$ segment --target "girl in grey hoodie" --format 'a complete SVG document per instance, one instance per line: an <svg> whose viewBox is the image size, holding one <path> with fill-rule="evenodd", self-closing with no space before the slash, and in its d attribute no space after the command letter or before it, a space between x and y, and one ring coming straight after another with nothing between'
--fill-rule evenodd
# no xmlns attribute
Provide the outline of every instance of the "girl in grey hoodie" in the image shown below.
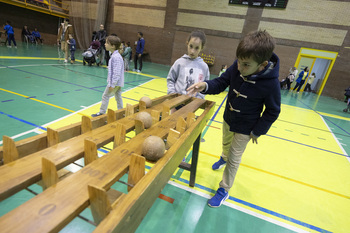
<svg viewBox="0 0 350 233"><path fill-rule="evenodd" d="M199 55L205 45L206 39L204 32L200 31L193 31L190 35L187 40L187 53L180 58L175 61L168 74L167 79L167 84L168 94L175 93L183 94L187 94L186 89L192 85L196 83L205 81L209 79L210 75L208 66ZM195 97L204 99L205 94L197 93Z"/></svg>

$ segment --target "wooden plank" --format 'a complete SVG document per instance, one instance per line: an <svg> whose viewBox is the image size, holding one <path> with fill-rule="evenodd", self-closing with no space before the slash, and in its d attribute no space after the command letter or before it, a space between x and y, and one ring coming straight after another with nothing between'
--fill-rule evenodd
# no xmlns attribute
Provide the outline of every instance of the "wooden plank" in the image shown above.
<svg viewBox="0 0 350 233"><path fill-rule="evenodd" d="M186 120L185 122L184 118L180 117L180 119L179 117L176 125L176 130L182 134L185 132L186 128L187 124L186 126Z"/></svg>
<svg viewBox="0 0 350 233"><path fill-rule="evenodd" d="M145 127L144 128L144 123L142 121L135 119L135 131L136 135L144 131Z"/></svg>
<svg viewBox="0 0 350 233"><path fill-rule="evenodd" d="M139 101L139 110L140 112L144 110L146 110L147 106L146 108L146 102L142 101Z"/></svg>
<svg viewBox="0 0 350 233"><path fill-rule="evenodd" d="M4 135L3 138L4 156L3 161L4 159L4 164L7 164L18 159L19 158L19 154L14 141L13 139L9 137Z"/></svg>
<svg viewBox="0 0 350 233"><path fill-rule="evenodd" d="M211 104L205 112L201 114L197 120L181 137L167 152L137 184L120 203L114 207L108 216L98 225L94 231L94 233L114 232L121 232L126 233L131 232L135 232L138 226L164 187L183 158L191 147L193 143L206 125L206 121L209 120L214 111L214 103Z"/></svg>
<svg viewBox="0 0 350 233"><path fill-rule="evenodd" d="M134 110L133 106L132 105L127 103L126 108L125 116L127 116L125 117L133 115L135 111Z"/></svg>
<svg viewBox="0 0 350 233"><path fill-rule="evenodd" d="M48 148L47 141L47 134L45 131L44 133L25 139L15 142L17 148L19 153L19 158L21 158L44 149ZM71 124L58 129L57 130L59 133L59 137L62 142L77 136L81 134L81 122L76 122L78 123ZM107 116L103 114L103 116L96 117L92 119L92 130L102 126L106 124ZM154 106L155 105L160 104L166 100L170 100L178 96L178 94L174 93L172 94L163 96L156 98L152 100ZM121 109L116 111L116 115L117 119L123 118L125 114L125 109ZM0 146L0 160L4 159L3 158L3 154L4 150L3 146ZM133 106L135 113L138 107L138 103Z"/></svg>
<svg viewBox="0 0 350 233"><path fill-rule="evenodd" d="M88 139L85 139L84 144L84 160L85 166L89 164L97 159L98 159L97 146L96 142L93 141Z"/></svg>
<svg viewBox="0 0 350 233"><path fill-rule="evenodd" d="M46 189L51 186L57 184L58 180L58 175L56 167L54 163L48 159L44 157L42 159L42 173L43 189Z"/></svg>
<svg viewBox="0 0 350 233"><path fill-rule="evenodd" d="M180 132L177 131L173 129L170 129L167 139L167 148L171 147L172 145L176 143L176 142L179 138L180 136Z"/></svg>
<svg viewBox="0 0 350 233"><path fill-rule="evenodd" d="M53 186L23 204L0 218L0 224L4 232L47 232L58 231L61 229L79 213L88 206L89 202L88 192L86 190L87 185L96 185L102 188L107 189L125 174L130 164L130 155L134 153L141 154L143 140L151 135L156 135L163 138L168 134L169 129L175 127L177 117L184 117L189 111L193 111L203 104L206 100L196 99L175 113L136 136L132 139L124 143L112 151ZM184 155L176 161L175 168L171 171L167 169L167 175L162 176L160 184L164 185L182 159ZM152 190L157 194L154 198L158 197L160 190L157 184L157 190ZM129 198L124 198L122 203L117 205L123 204ZM139 214L135 214L138 221ZM139 185L141 181L140 180L135 187ZM140 211L143 215L146 211ZM21 224L15 224L15 222L21 222ZM134 195L130 197L134 200ZM130 191L129 195L135 188ZM167 177L165 181L163 177ZM200 122L200 119L195 122ZM178 150L183 152L183 149ZM148 203L145 205L152 205Z"/></svg>
<svg viewBox="0 0 350 233"><path fill-rule="evenodd" d="M128 184L135 186L140 179L145 175L145 157L143 157L137 154L133 153L131 156L130 164L129 168L128 179ZM129 191L133 188L129 186L127 187L128 191Z"/></svg>
<svg viewBox="0 0 350 233"><path fill-rule="evenodd" d="M134 125L135 115L126 117L107 125L105 125L94 130L83 134L60 143L53 147L49 147L45 149L32 154L17 160L15 164L10 163L7 165L2 165L0 168L0 177L5 178L0 180L0 201L13 194L34 183L39 181L41 177L41 157L46 157L55 163L57 169L60 169L77 160L83 157L84 153L84 142L85 138L89 138L92 140L96 140L97 146L99 147L113 141L115 134L115 130L118 123L125 125L126 133L134 129ZM171 106L172 106L184 101L188 100L189 96L179 96L166 102ZM147 111L156 110L160 111L163 105L161 103L146 110Z"/></svg>
<svg viewBox="0 0 350 233"><path fill-rule="evenodd" d="M169 116L170 114L170 107L168 105L164 104L163 103L162 115L162 119L163 119Z"/></svg>
<svg viewBox="0 0 350 233"><path fill-rule="evenodd" d="M107 114L107 122L108 124L113 122L116 121L116 116L115 111L111 110L113 109L108 109Z"/></svg>
<svg viewBox="0 0 350 233"><path fill-rule="evenodd" d="M59 136L58 131L48 127L47 130L47 136L48 146L50 147L55 145L59 143L60 141L60 140Z"/></svg>
<svg viewBox="0 0 350 233"><path fill-rule="evenodd" d="M190 126L195 120L195 113L191 112L189 113L188 114L186 120L187 127L191 127Z"/></svg>
<svg viewBox="0 0 350 233"><path fill-rule="evenodd" d="M160 120L160 116L161 112L159 111L153 110L151 111L152 121L152 125L156 123Z"/></svg>
<svg viewBox="0 0 350 233"><path fill-rule="evenodd" d="M120 145L124 143L126 139L126 129L125 125L118 123L116 126L115 134L114 137L114 141L113 148L115 148Z"/></svg>
<svg viewBox="0 0 350 233"><path fill-rule="evenodd" d="M111 209L111 205L106 191L103 189L93 185L88 185L88 190L91 210L95 223L99 224L103 219L107 216Z"/></svg>
<svg viewBox="0 0 350 233"><path fill-rule="evenodd" d="M92 121L90 117L86 116L82 116L81 129L81 133L83 134L87 132L92 131Z"/></svg>

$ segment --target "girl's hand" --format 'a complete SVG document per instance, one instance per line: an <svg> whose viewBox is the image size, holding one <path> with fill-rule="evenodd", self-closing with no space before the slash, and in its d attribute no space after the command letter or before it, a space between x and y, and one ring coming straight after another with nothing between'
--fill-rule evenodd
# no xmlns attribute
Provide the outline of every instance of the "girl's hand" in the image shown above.
<svg viewBox="0 0 350 233"><path fill-rule="evenodd" d="M109 87L109 90L110 92L114 90L114 88L113 87Z"/></svg>
<svg viewBox="0 0 350 233"><path fill-rule="evenodd" d="M200 82L195 84L194 84L189 87L186 91L187 91L187 95L194 96L199 92L203 91L205 89L206 85L206 83L204 82Z"/></svg>

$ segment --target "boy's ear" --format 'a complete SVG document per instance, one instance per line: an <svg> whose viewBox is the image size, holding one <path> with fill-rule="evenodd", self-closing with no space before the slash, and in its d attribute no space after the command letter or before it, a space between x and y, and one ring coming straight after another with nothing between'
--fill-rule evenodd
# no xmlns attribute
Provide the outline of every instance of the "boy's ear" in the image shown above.
<svg viewBox="0 0 350 233"><path fill-rule="evenodd" d="M262 63L260 64L265 67L268 65L268 61L267 60Z"/></svg>

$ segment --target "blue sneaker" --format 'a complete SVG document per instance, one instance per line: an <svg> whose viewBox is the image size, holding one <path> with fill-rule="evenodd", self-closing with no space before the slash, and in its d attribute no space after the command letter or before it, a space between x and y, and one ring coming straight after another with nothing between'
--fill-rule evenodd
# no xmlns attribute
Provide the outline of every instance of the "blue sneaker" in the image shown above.
<svg viewBox="0 0 350 233"><path fill-rule="evenodd" d="M214 196L209 200L208 201L208 205L211 207L220 207L223 202L227 199L229 195L228 196L228 192L226 192L224 188L219 188Z"/></svg>
<svg viewBox="0 0 350 233"><path fill-rule="evenodd" d="M213 164L212 167L213 170L218 170L222 168L226 163L227 162L223 160L222 156L221 156L219 161Z"/></svg>

